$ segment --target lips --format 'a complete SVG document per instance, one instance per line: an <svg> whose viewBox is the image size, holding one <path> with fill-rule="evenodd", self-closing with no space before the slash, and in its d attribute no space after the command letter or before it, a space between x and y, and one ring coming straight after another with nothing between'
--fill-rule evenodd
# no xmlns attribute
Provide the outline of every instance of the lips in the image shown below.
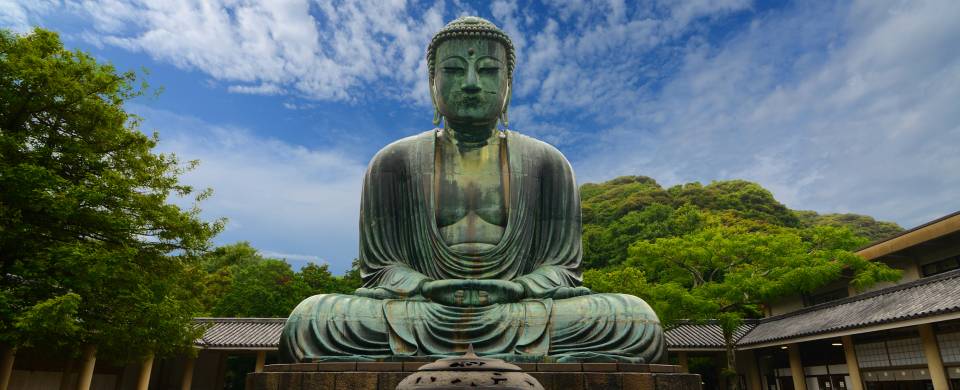
<svg viewBox="0 0 960 390"><path fill-rule="evenodd" d="M477 94L458 94L454 97L454 101L458 106L465 107L478 107L482 106L486 103L486 99L484 96Z"/></svg>

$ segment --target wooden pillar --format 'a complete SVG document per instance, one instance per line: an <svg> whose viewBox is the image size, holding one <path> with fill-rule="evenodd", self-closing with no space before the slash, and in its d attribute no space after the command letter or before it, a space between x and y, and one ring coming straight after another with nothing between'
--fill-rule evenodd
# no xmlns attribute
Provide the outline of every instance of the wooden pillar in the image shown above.
<svg viewBox="0 0 960 390"><path fill-rule="evenodd" d="M181 383L181 390L191 390L193 374L196 358L191 356L187 356L184 364L184 368L183 375Z"/></svg>
<svg viewBox="0 0 960 390"><path fill-rule="evenodd" d="M257 351L255 368L255 372L260 373L258 372L263 372L263 370L265 365L266 355L266 351Z"/></svg>
<svg viewBox="0 0 960 390"><path fill-rule="evenodd" d="M217 370L214 388L219 389L224 388L226 368L227 364L227 360L229 353L225 351L216 351L218 361Z"/></svg>
<svg viewBox="0 0 960 390"><path fill-rule="evenodd" d="M763 390L761 375L760 371L754 350L748 350L743 352L745 356L737 360L745 363L747 367L747 381L748 389L753 390Z"/></svg>
<svg viewBox="0 0 960 390"><path fill-rule="evenodd" d="M137 386L137 390L148 390L149 388L150 380L154 358L154 354L150 353L144 360L142 363L138 378Z"/></svg>
<svg viewBox="0 0 960 390"><path fill-rule="evenodd" d="M856 355L853 341L851 336L842 336L841 340L842 340L846 363L851 381L851 386L849 390L864 390L858 359Z"/></svg>
<svg viewBox="0 0 960 390"><path fill-rule="evenodd" d="M77 380L77 390L89 390L93 377L96 360L96 345L87 345L83 348L81 364Z"/></svg>
<svg viewBox="0 0 960 390"><path fill-rule="evenodd" d="M941 356L937 339L931 324L921 324L918 327L922 342L930 376L935 390L950 390L946 372Z"/></svg>
<svg viewBox="0 0 960 390"><path fill-rule="evenodd" d="M681 367L682 368L682 372L689 372L689 369L688 356L686 351L679 351L677 352L678 358L678 363Z"/></svg>
<svg viewBox="0 0 960 390"><path fill-rule="evenodd" d="M795 343L788 346L790 369L794 387L794 390L807 390L806 385L805 376L798 344Z"/></svg>
<svg viewBox="0 0 960 390"><path fill-rule="evenodd" d="M0 390L7 390L12 376L13 367L16 354L16 347L10 346L3 346L2 356L2 360L0 360Z"/></svg>

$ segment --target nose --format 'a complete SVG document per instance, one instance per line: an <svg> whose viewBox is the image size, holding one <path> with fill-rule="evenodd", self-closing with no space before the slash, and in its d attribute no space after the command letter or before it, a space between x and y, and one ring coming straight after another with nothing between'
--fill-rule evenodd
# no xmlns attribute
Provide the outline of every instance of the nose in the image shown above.
<svg viewBox="0 0 960 390"><path fill-rule="evenodd" d="M468 67L466 76L461 87L461 91L468 93L476 93L480 92L477 70L472 67Z"/></svg>

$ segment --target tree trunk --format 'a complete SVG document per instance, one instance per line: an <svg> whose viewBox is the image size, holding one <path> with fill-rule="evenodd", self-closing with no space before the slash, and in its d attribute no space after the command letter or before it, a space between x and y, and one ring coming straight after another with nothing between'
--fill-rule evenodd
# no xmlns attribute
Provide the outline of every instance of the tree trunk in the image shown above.
<svg viewBox="0 0 960 390"><path fill-rule="evenodd" d="M725 375L727 381L728 389L733 390L740 390L740 384L739 377L736 370L736 354L734 349L733 334L728 334L724 330L724 337L726 353L726 361L727 365Z"/></svg>

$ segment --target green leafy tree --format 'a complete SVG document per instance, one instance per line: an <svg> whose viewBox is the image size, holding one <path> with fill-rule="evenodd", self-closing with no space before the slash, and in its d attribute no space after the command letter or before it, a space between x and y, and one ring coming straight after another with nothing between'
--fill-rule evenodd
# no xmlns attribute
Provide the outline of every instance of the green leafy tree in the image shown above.
<svg viewBox="0 0 960 390"><path fill-rule="evenodd" d="M770 300L788 295L812 291L835 280L846 279L855 288L865 288L879 281L893 281L899 279L899 272L881 263L870 262L852 252L867 241L845 228L818 226L804 229L784 227L760 221L744 220L729 214L705 214L703 227L685 235L637 241L630 246L626 267L614 270L586 272L586 284L597 291L633 293L646 299L668 325L678 319L717 319L723 331L727 350L728 373L733 374L736 366L733 348L733 334L745 318L761 316L761 305Z"/></svg>
<svg viewBox="0 0 960 390"><path fill-rule="evenodd" d="M643 176L623 176L600 184L588 183L581 186L583 224L584 264L586 268L602 268L622 265L628 255L628 248L635 241L684 235L703 221L689 219L697 217L696 210L739 219L739 223L748 223L792 228L822 226L848 227L856 234L871 240L887 237L902 231L896 224L878 221L866 216L851 214L833 214L819 215L814 212L791 210L776 200L770 192L757 184L741 180L716 181L706 185L694 182L663 189L654 179Z"/></svg>
<svg viewBox="0 0 960 390"><path fill-rule="evenodd" d="M274 259L263 259L257 262L236 269L231 283L222 296L212 309L213 314L217 316L262 317L286 317L299 302L310 295L310 288L300 275L294 272L288 263L282 260Z"/></svg>
<svg viewBox="0 0 960 390"><path fill-rule="evenodd" d="M189 348L195 335L188 322L200 305L184 288L194 282L188 269L223 224L202 222L196 205L186 210L168 202L170 197L194 197L197 202L210 194L179 183L179 176L196 162L181 163L174 155L153 153L159 138L139 132L139 119L124 110L124 103L147 91L134 72L120 72L83 52L66 50L55 33L40 29L21 36L0 29L0 279L0 343L56 348L67 354L75 353L80 344L94 344L104 355L120 360L136 359L150 353L161 355Z"/></svg>
<svg viewBox="0 0 960 390"><path fill-rule="evenodd" d="M296 273L285 260L265 258L248 242L244 241L219 247L208 253L202 261L204 306L211 315L224 316L286 317L299 302L312 295L326 293L338 293L351 294L362 284L356 259L348 274L341 276L333 275L326 264L320 265L309 263Z"/></svg>
<svg viewBox="0 0 960 390"><path fill-rule="evenodd" d="M882 221L878 221L869 216L854 214L838 214L834 213L826 214L819 214L813 211L794 211L803 227L822 226L847 227L857 235L866 238L870 241L876 241L891 237L904 231L904 229L895 223Z"/></svg>
<svg viewBox="0 0 960 390"><path fill-rule="evenodd" d="M358 265L355 259L353 267L345 276L335 276L329 270L328 264L317 265L311 262L300 270L300 275L311 290L312 294L332 293L351 294L363 284L360 278Z"/></svg>

